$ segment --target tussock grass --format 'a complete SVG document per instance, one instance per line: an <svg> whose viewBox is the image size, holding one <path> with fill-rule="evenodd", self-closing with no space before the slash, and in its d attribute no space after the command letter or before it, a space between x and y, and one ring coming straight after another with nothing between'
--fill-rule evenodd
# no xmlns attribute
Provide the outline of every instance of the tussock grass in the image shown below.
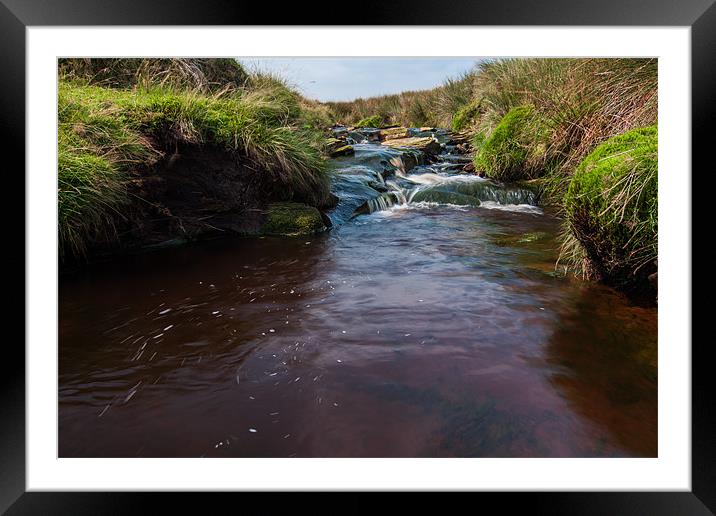
<svg viewBox="0 0 716 516"><path fill-rule="evenodd" d="M250 75L235 59L223 58L152 59L142 58L63 58L58 60L59 75L65 79L79 81L84 83L113 88L135 88L167 87L184 90L193 90L204 93L227 93L248 85L251 79Z"/></svg>
<svg viewBox="0 0 716 516"><path fill-rule="evenodd" d="M61 76L58 95L58 191L61 255L81 255L90 241L111 239L116 233L115 224L125 216L125 206L130 203L127 185L133 173L153 166L167 154L173 152L178 144L210 145L235 153L242 159L250 161L265 177L265 181L281 189L282 195L315 205L325 204L330 194L323 148L325 136L314 127L321 122L321 109L310 104L275 78L257 75L242 75L242 87L229 82L220 87L212 81L218 73L198 79L191 74L192 81L173 70L185 70L185 60L171 60L170 73L160 73L165 60L135 60L131 63L92 64L91 69L101 68L89 81L84 67L69 73L69 63L64 63L65 75ZM148 70L152 70L151 80L144 80ZM109 84L113 87L96 85L92 82ZM192 88L181 88L186 83Z"/></svg>
<svg viewBox="0 0 716 516"><path fill-rule="evenodd" d="M658 252L658 136L656 124L643 128L638 128L607 140L586 157L575 171L564 198L565 211L567 216L564 234L564 246L561 258L563 262L573 267L585 277L604 277L616 282L633 283L636 276L643 276L654 271ZM581 250L576 249L575 240L580 243Z"/></svg>

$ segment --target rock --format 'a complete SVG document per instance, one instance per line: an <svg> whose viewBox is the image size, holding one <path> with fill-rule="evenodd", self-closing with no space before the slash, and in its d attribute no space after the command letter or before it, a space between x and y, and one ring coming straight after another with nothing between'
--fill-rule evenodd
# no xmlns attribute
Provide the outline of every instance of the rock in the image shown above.
<svg viewBox="0 0 716 516"><path fill-rule="evenodd" d="M658 285L658 279L657 272L654 272L648 276L648 279L651 285L656 289Z"/></svg>
<svg viewBox="0 0 716 516"><path fill-rule="evenodd" d="M402 127L396 127L392 128L385 128L380 130L379 133L380 140L389 140L399 138L404 138L408 137L409 133L408 128Z"/></svg>
<svg viewBox="0 0 716 516"><path fill-rule="evenodd" d="M326 148L329 152L346 144L344 139L340 139L335 137L330 137L325 140L325 146Z"/></svg>
<svg viewBox="0 0 716 516"><path fill-rule="evenodd" d="M435 132L437 129L433 127L420 127L419 130L421 132Z"/></svg>
<svg viewBox="0 0 716 516"><path fill-rule="evenodd" d="M475 167L474 162L470 161L464 165L462 170L465 172L471 173L475 172Z"/></svg>
<svg viewBox="0 0 716 516"><path fill-rule="evenodd" d="M453 144L458 145L469 146L472 139L472 135L468 132L454 132L449 135L449 142Z"/></svg>
<svg viewBox="0 0 716 516"><path fill-rule="evenodd" d="M345 145L330 151L329 156L333 158L334 157L353 155L355 151L352 145Z"/></svg>
<svg viewBox="0 0 716 516"><path fill-rule="evenodd" d="M261 233L269 235L304 235L316 233L326 229L322 216L317 208L303 204L287 202L285 203L276 203L269 205L266 214L266 219L261 229Z"/></svg>
<svg viewBox="0 0 716 516"><path fill-rule="evenodd" d="M393 148L402 148L400 147L414 148L422 151L427 154L431 154L435 155L439 153L441 149L440 145L434 138L428 137L412 137L408 138L400 138L387 140L382 142L383 145Z"/></svg>
<svg viewBox="0 0 716 516"><path fill-rule="evenodd" d="M319 206L318 207L322 209L331 209L336 207L339 201L339 197L331 192L332 193L329 193L325 201Z"/></svg>

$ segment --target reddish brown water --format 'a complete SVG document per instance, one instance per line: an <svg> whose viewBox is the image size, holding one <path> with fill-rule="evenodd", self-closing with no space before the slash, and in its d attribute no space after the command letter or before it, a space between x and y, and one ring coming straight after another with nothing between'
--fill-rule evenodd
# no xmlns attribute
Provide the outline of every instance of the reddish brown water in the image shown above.
<svg viewBox="0 0 716 516"><path fill-rule="evenodd" d="M138 256L61 279L60 296L59 361L59 456L193 456L322 457L453 456L476 457L657 456L656 310L634 307L611 289L553 275L557 221L549 216L475 208L424 207L363 216L322 235L305 238L229 239ZM542 239L523 237L541 231Z"/></svg>

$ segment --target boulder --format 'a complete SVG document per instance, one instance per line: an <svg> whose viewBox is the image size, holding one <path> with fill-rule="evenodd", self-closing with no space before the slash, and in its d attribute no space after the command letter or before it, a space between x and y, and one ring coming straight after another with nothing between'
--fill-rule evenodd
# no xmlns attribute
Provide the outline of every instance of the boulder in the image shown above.
<svg viewBox="0 0 716 516"><path fill-rule="evenodd" d="M393 148L415 148L427 154L431 154L435 155L439 153L441 149L440 145L434 138L428 137L410 137L408 138L399 138L387 140L382 142L383 145Z"/></svg>
<svg viewBox="0 0 716 516"><path fill-rule="evenodd" d="M474 162L470 161L464 165L463 169L462 169L464 172L471 173L475 172L475 167Z"/></svg>

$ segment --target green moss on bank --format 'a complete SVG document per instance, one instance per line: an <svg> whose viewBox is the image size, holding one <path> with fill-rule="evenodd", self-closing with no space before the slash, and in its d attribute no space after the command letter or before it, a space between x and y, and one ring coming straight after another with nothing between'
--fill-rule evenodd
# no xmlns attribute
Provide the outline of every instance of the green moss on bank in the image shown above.
<svg viewBox="0 0 716 516"><path fill-rule="evenodd" d="M658 250L658 134L656 125L635 129L609 139L587 156L576 169L564 199L568 228L565 245L567 251L566 260L589 276L599 277L618 284L631 285L643 282L646 276L655 270ZM579 243L579 247L569 242L570 238Z"/></svg>
<svg viewBox="0 0 716 516"><path fill-rule="evenodd" d="M266 221L262 228L262 233L272 235L303 235L312 234L324 230L325 226L322 220L320 212L314 207L298 203L276 203L268 206Z"/></svg>

